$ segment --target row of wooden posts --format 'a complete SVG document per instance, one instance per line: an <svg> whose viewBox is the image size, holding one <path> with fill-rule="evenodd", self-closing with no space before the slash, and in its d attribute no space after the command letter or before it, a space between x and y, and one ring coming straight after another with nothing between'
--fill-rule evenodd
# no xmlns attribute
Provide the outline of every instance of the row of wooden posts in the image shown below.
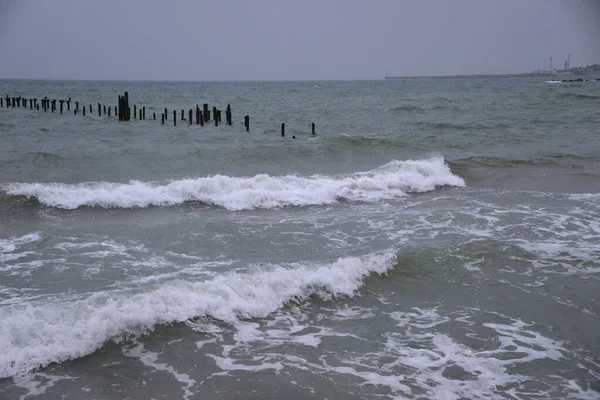
<svg viewBox="0 0 600 400"><path fill-rule="evenodd" d="M60 113L63 113L65 103L68 111L71 109L71 98L64 100L49 99L46 97L39 99L39 104L37 98L28 99L23 97L11 97L7 95L4 99L0 97L0 108L4 107L5 100L7 108L23 107L27 108L28 102L30 109L40 110L41 107L46 113L50 109L52 113L56 111L58 101ZM127 91L122 96L118 96L118 106L114 106L114 115L118 117L119 121L131 121L131 109L129 105L129 96ZM211 111L208 104L204 102L202 110L196 104L195 115L195 119L196 125L204 126L205 123L209 123L211 119ZM144 106L138 110L136 105L133 105L133 117L135 120L139 110L139 120L146 120L146 107ZM97 103L97 111L99 117L103 113L110 117L112 107ZM219 126L222 111L213 106L212 109L212 115L215 126ZM227 125L232 125L232 117L231 106L228 104L225 112ZM168 110L166 107L161 115L161 125L168 119ZM247 132L249 131L250 123L250 118L247 114L244 118L244 125ZM188 115L189 126L193 124L193 110L189 108ZM177 111L173 109L172 114L173 125L177 127ZM80 110L79 103L76 100L74 110L75 116ZM285 136L285 123L281 123L281 137ZM182 108L180 121L186 121L185 112ZM80 109L84 117L86 114L86 105ZM315 135L315 123L311 124L312 135ZM93 112L92 105L89 105L89 114ZM156 120L156 113L153 112L153 120Z"/></svg>

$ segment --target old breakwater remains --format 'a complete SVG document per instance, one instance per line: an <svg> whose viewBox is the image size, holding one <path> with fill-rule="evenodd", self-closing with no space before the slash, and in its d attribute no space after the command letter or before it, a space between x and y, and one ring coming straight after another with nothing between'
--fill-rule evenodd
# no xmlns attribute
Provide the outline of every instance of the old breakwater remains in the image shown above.
<svg viewBox="0 0 600 400"><path fill-rule="evenodd" d="M129 93L127 91L117 97L117 105L110 105L100 103L85 105L77 101L72 101L71 96L67 99L55 99L46 97L40 98L28 98L21 96L14 96L6 95L0 98L0 108L22 108L32 110L63 114L65 111L70 113L73 102L73 114L86 116L86 109L91 116L96 111L99 117L105 116L114 118L121 122L129 122L133 120L146 120L146 106L130 105ZM222 122L222 110L213 105L211 110L208 103L203 103L201 109L199 104L196 104L194 109L180 109L179 125L197 125L202 127L206 124L214 123L217 128ZM178 125L178 110L165 107L160 116L161 124L169 123L169 113L174 127ZM233 117L231 105L227 104L225 111L225 124L233 127ZM250 132L250 115L244 115L243 124L246 132ZM311 121L311 135L316 135L315 123ZM285 138L285 121L281 126L281 136ZM152 112L152 120L157 120L156 112Z"/></svg>

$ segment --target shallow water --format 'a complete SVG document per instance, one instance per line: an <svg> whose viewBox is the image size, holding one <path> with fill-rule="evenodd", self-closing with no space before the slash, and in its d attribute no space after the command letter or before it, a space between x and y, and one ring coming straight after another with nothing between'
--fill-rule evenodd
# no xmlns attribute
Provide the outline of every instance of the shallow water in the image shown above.
<svg viewBox="0 0 600 400"><path fill-rule="evenodd" d="M205 102L223 109L231 103L233 126L191 126L150 120L119 123L114 117L0 108L0 340L6 350L0 354L0 397L86 399L158 398L316 398L438 398L554 398L597 399L600 395L600 311L597 300L600 287L600 113L600 82L550 84L541 79L519 79L340 82L104 82L0 81L0 95L71 98L83 104L116 104L118 94L129 90L130 103L146 107L146 117L165 109L189 109ZM251 115L251 132L244 131L243 115ZM280 137L280 123L286 122L286 137ZM310 135L310 123L316 123L317 136Z"/></svg>

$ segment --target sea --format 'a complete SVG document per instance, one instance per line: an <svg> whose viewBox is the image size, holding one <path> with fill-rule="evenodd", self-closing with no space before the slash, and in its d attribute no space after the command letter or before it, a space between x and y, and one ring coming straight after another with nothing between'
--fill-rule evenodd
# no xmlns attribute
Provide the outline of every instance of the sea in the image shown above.
<svg viewBox="0 0 600 400"><path fill-rule="evenodd" d="M540 78L499 79L422 79L355 81L226 82L169 82L0 80L0 224L0 399L600 399L600 80L566 83ZM233 125L208 123L203 126L179 118L206 103L223 111L230 104ZM21 107L6 108L6 97L71 99L70 110L52 112ZM147 119L118 122L113 108L126 90L130 106L145 107ZM97 103L113 107L112 117L97 114ZM160 124L165 107L169 118Z"/></svg>

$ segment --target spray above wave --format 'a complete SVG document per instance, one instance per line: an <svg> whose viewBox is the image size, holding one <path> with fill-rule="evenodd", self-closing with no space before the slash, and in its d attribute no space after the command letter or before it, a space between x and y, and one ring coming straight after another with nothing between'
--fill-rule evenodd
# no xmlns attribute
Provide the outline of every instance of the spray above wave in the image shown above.
<svg viewBox="0 0 600 400"><path fill-rule="evenodd" d="M175 180L165 183L132 181L127 184L104 182L95 182L75 184L51 183L14 183L6 185L4 190L7 194L35 198L44 205L67 209L75 209L82 206L113 208L142 208L150 206L171 206L193 201L219 206L232 210L269 209L281 207L333 204L341 200L373 202L401 197L410 193L431 191L440 186L465 186L464 180L452 173L442 157L423 160L393 161L373 170L346 175L329 176L317 175L306 177L291 175L281 176L257 175L253 177L234 177L219 175L202 178Z"/></svg>
<svg viewBox="0 0 600 400"><path fill-rule="evenodd" d="M243 318L258 318L265 317L283 307L286 303L317 295L324 299L334 296L353 296L361 286L364 278L373 273L384 274L394 265L396 255L392 250L360 257L347 257L328 264L297 263L284 266L257 267L254 273L232 273L220 276L208 281L191 283L182 281L175 281L147 292L135 294L96 293L88 298L76 301L32 304L25 306L13 306L0 309L0 341L3 345L3 350L0 354L0 378L14 376L51 363L77 358L90 354L102 346L105 341L120 338L128 334L138 334L152 329L155 325L183 321L197 317L210 316L235 325Z"/></svg>

